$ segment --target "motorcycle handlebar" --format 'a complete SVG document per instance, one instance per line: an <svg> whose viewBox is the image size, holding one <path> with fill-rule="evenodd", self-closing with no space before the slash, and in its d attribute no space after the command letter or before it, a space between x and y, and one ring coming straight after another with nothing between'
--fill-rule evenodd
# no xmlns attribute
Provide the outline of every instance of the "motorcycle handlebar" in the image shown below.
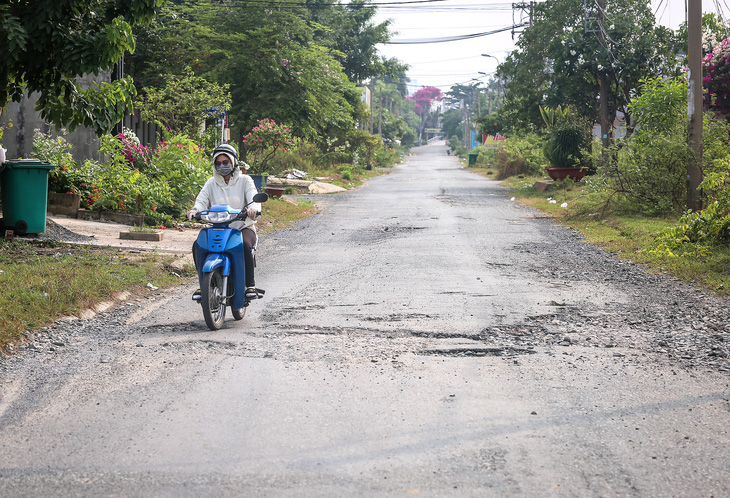
<svg viewBox="0 0 730 498"><path fill-rule="evenodd" d="M244 209L239 215L238 219L243 220L247 219L247 213ZM201 215L200 212L199 212L194 215L193 219L197 220L202 221ZM262 215L262 211L258 211L257 213L257 217L261 216Z"/></svg>

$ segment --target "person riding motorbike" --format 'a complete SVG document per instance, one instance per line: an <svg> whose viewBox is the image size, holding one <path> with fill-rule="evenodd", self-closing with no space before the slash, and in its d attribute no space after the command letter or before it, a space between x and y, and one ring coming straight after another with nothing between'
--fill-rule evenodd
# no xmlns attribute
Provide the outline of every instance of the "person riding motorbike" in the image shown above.
<svg viewBox="0 0 730 498"><path fill-rule="evenodd" d="M244 246L244 260L246 280L246 288L245 295L247 299L255 299L259 297L255 286L253 248L256 247L257 237L255 225L257 216L261 209L261 203L252 203L253 196L257 194L257 190L251 177L242 172L248 169L248 164L243 161L239 161L237 151L230 144L221 144L213 152L213 175L205 184L198 195L193 208L188 211L187 218L191 219L199 212L210 209L213 205L226 204L236 209L243 209L247 204L251 203L246 209L246 220L233 222L230 226L241 230Z"/></svg>

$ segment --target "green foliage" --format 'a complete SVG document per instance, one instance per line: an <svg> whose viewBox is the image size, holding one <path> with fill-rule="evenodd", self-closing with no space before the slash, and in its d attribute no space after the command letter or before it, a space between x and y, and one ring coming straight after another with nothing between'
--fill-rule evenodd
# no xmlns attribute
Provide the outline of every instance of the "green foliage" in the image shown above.
<svg viewBox="0 0 730 498"><path fill-rule="evenodd" d="M391 22L390 20L377 24L372 22L378 8L364 0L354 0L345 4L334 3L325 9L323 4L313 3L309 9L309 15L318 25L313 37L319 44L332 50L336 58L341 64L344 72L352 82L358 83L375 76L379 76L385 73L392 77L399 68L393 61L383 61L376 50L376 44L387 42L390 38L388 28Z"/></svg>
<svg viewBox="0 0 730 498"><path fill-rule="evenodd" d="M481 117L477 119L479 133L484 134L491 135L495 135L503 132L504 128L503 123L503 117L500 115L493 115L491 116L487 116Z"/></svg>
<svg viewBox="0 0 730 498"><path fill-rule="evenodd" d="M370 113L360 99L360 93L354 84L376 76L380 85L385 77L390 80L384 86L382 107L375 99L375 109L382 118L382 138L413 143L418 120L404 99L406 66L393 59L387 60L377 54L377 44L387 41L389 21L374 24L375 7L362 0L341 4L308 3L277 8L262 4L246 3L229 9L222 15L220 1L202 0L193 3L170 2L150 26L136 26L137 51L126 59L126 70L136 78L140 92L157 84L161 74L177 74L180 67L190 65L195 73L209 81L229 85L231 97L229 124L238 146L242 136L248 134L263 117L289 125L295 137L305 139L326 150L328 141L345 141L357 123L369 123ZM210 147L207 139L203 146Z"/></svg>
<svg viewBox="0 0 730 498"><path fill-rule="evenodd" d="M716 171L707 175L700 186L709 202L706 208L698 212L688 212L683 215L677 226L664 231L657 239L657 243L653 251L669 256L704 256L710 251L710 246L728 246L730 242L730 157L721 162Z"/></svg>
<svg viewBox="0 0 730 498"><path fill-rule="evenodd" d="M570 113L570 108L568 107L563 108L563 107L559 105L555 107L547 107L539 106L541 116L546 125L548 129L552 128L569 117Z"/></svg>
<svg viewBox="0 0 730 498"><path fill-rule="evenodd" d="M687 94L687 82L681 77L668 79L655 77L640 80L639 92L627 106L628 111L634 116L634 121L639 127L634 133L643 140L649 140L651 135L658 133L664 133L675 131L677 125L683 122L686 116Z"/></svg>
<svg viewBox="0 0 730 498"><path fill-rule="evenodd" d="M497 171L497 178L501 179L522 174L530 176L543 174L546 164L546 160L543 152L545 144L545 140L535 133L529 133L529 134L510 136L505 140L505 145L501 147L497 153L493 163Z"/></svg>
<svg viewBox="0 0 730 498"><path fill-rule="evenodd" d="M171 137L169 141L160 143L154 153L150 169L146 172L158 182L163 182L169 185L171 204L158 204L158 210L146 211L145 215L155 219L156 213L162 213L174 219L182 218L187 210L193 203L200 190L211 175L211 162L209 157L197 146L193 140L183 135L176 135Z"/></svg>
<svg viewBox="0 0 730 498"><path fill-rule="evenodd" d="M602 169L610 189L627 197L638 211L651 215L683 211L686 200L686 185L687 165L691 152L687 144L686 103L686 83L682 78L672 79L649 79L642 82L641 93L634 99L629 107L639 125L633 134L611 151L612 161ZM727 122L715 119L706 113L703 123L703 148L705 152L705 170L710 173L720 167L730 152L725 144L729 131Z"/></svg>
<svg viewBox="0 0 730 498"><path fill-rule="evenodd" d="M206 118L223 114L231 107L231 99L228 85L221 85L209 82L205 79L195 75L190 67L186 67L181 75L168 74L163 77L165 83L161 88L145 87L145 94L134 101L143 119L158 124L172 135L183 134L195 137L199 137Z"/></svg>
<svg viewBox="0 0 730 498"><path fill-rule="evenodd" d="M375 150L375 166L383 168L389 168L395 166L399 162L400 158L400 154L396 149L385 147Z"/></svg>
<svg viewBox="0 0 730 498"><path fill-rule="evenodd" d="M162 142L154 149L141 147L133 133L128 130L116 137L109 135L102 136L102 152L109 161L103 164L87 161L80 165L74 162L69 152L70 147L63 137L54 138L39 132L34 136L34 156L58 166L49 174L49 190L62 193L71 192L81 194L81 207L88 209L118 211L144 215L146 223L153 225L169 225L182 217L211 173L210 161L192 140L183 135L174 136L167 142Z"/></svg>
<svg viewBox="0 0 730 498"><path fill-rule="evenodd" d="M510 82L504 113L507 128L521 131L540 128L543 122L538 106L574 105L578 114L594 122L598 120L601 79L605 79L608 84L609 122L613 122L617 111L625 111L631 95L635 93L641 79L651 75L673 75L679 73L678 52L678 37L671 30L657 25L648 3L631 0L618 0L606 5L605 12L599 13L598 4L588 3L585 11L583 2L576 0L548 0L535 5L531 26L525 29L517 42L517 47L499 67L499 76ZM595 33L585 31L585 18L596 19L603 14L609 22L605 23L605 37L608 46L604 49Z"/></svg>
<svg viewBox="0 0 730 498"><path fill-rule="evenodd" d="M135 89L129 77L108 83L95 84L90 88L83 88L76 79L86 74L97 74L101 70L109 70L128 52L133 52L135 48L132 26L148 23L163 0L132 0L120 3L103 0L65 0L55 3L21 2L4 2L0 7L0 45L3 49L3 55L0 59L0 108L10 101L20 101L25 93L38 92L39 98L36 107L44 120L60 127L66 125L72 130L79 125L91 126L101 135L121 120L127 108L131 106Z"/></svg>
<svg viewBox="0 0 730 498"><path fill-rule="evenodd" d="M501 147L486 147L482 146L475 149L478 154L477 161L477 165L482 166L488 166L493 164L499 151Z"/></svg>
<svg viewBox="0 0 730 498"><path fill-rule="evenodd" d="M446 137L450 137L449 141L453 148L456 142L458 142L458 137L455 141L455 137L463 136L461 125L461 109L449 109L442 115L441 119L442 129Z"/></svg>
<svg viewBox="0 0 730 498"><path fill-rule="evenodd" d="M49 162L57 167L49 172L48 186L50 192L59 193L71 193L80 194L80 208L89 209L99 198L99 188L93 179L91 172L84 168L77 166L70 152L72 147L62 135L58 137L52 137L35 129L33 144L33 156L41 160Z"/></svg>
<svg viewBox="0 0 730 498"><path fill-rule="evenodd" d="M468 150L462 143L460 139L456 135L452 135L449 140L448 143L453 153L461 158L467 154Z"/></svg>
<svg viewBox="0 0 730 498"><path fill-rule="evenodd" d="M87 160L87 164L94 170L94 177L100 188L100 199L93 205L92 209L130 212L132 214L152 214L162 205L171 206L173 202L169 184L149 176L134 167L127 160L124 154L124 143L112 135L103 135L102 140L101 151L108 158L109 162L105 164L93 164Z"/></svg>

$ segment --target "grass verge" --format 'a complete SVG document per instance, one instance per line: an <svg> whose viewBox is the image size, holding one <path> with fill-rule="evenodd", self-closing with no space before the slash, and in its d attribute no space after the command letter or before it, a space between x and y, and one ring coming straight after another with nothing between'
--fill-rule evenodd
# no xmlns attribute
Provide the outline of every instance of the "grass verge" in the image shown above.
<svg viewBox="0 0 730 498"><path fill-rule="evenodd" d="M679 279L696 284L720 295L730 295L730 248L717 246L707 248L699 255L688 245L689 251L683 255L671 255L657 249L657 237L667 229L678 225L679 215L660 217L647 217L632 211L630 206L604 192L592 192L583 185L567 181L561 184L554 184L547 192L538 192L533 186L536 181L545 178L527 177L512 177L502 183L514 189L513 194L519 201L542 211L559 223L580 231L588 242L595 244L607 251L615 253L623 258L646 266L650 271L670 274Z"/></svg>
<svg viewBox="0 0 730 498"><path fill-rule="evenodd" d="M0 288L2 292L0 303L0 347L21 338L27 330L48 325L61 316L76 314L101 302L110 300L115 293L125 291L148 293L147 283L157 287L164 287L179 282L184 275L169 266L174 257L153 254L140 258L130 259L125 253L116 249L64 244L54 241L33 241L0 239Z"/></svg>
<svg viewBox="0 0 730 498"><path fill-rule="evenodd" d="M196 271L190 266L181 271L170 266L176 257L160 253L145 253L132 256L118 249L67 244L51 240L31 241L24 239L9 240L0 238L0 340L0 352L8 344L20 341L33 329L47 326L60 317L75 315L102 302L112 300L116 293L126 291L136 295L144 295L150 292L148 284L161 289L180 283L183 278L193 277ZM260 234L266 234L286 227L316 212L316 207L311 201L301 200L294 202L271 198L265 204L265 214L257 224Z"/></svg>
<svg viewBox="0 0 730 498"><path fill-rule="evenodd" d="M285 228L298 221L316 213L317 209L314 203L310 201L302 199L292 202L278 198L272 198L271 196L264 206L263 215L256 224L257 232L261 235Z"/></svg>

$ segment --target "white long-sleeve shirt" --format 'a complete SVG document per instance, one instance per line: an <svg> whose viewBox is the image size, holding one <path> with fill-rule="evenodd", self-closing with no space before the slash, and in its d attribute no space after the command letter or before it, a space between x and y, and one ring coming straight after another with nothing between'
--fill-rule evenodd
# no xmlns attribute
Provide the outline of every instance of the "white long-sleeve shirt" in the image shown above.
<svg viewBox="0 0 730 498"><path fill-rule="evenodd" d="M251 177L243 174L239 168L235 168L227 184L222 176L213 170L213 175L205 184L198 195L195 202L194 207L197 211L202 211L207 210L214 205L221 204L226 204L236 209L243 209L244 206L253 200L253 196L258 192ZM248 226L255 231L255 221L250 218L246 218L245 222L234 222L229 226L240 229ZM261 211L261 203L252 203L248 207Z"/></svg>

